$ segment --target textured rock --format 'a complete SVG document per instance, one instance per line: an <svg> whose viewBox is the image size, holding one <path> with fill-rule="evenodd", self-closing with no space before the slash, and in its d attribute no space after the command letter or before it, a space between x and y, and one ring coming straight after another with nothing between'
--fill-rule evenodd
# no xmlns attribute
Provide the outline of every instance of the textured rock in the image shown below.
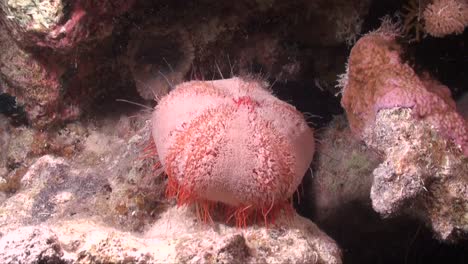
<svg viewBox="0 0 468 264"><path fill-rule="evenodd" d="M4 115L0 114L0 149L5 150L9 149L8 148L11 137L11 127L8 120ZM8 151L1 151L0 154L0 168L5 167L6 167L7 157L8 157L7 152Z"/></svg>
<svg viewBox="0 0 468 264"><path fill-rule="evenodd" d="M211 263L211 262L222 263L241 263L342 263L339 259L340 254L338 249L332 240L323 236L323 233L313 224L308 220L297 215L290 221L279 220L277 226L266 230L264 227L253 226L240 230L216 224L216 229L209 228L202 231L194 232L190 232L186 235L181 237L177 244L176 249L179 249L177 260L190 263ZM179 215L181 209L177 209ZM182 226L182 230L186 229Z"/></svg>
<svg viewBox="0 0 468 264"><path fill-rule="evenodd" d="M57 103L59 99L59 90L61 86L59 80L61 73L52 71L37 58L21 50L8 34L6 30L2 27L0 30L0 48L2 51L0 54L0 83L2 83L3 92L8 93L18 98L20 102L24 104L24 108L28 114L28 119L34 122L48 122L48 113L52 109L56 108Z"/></svg>
<svg viewBox="0 0 468 264"><path fill-rule="evenodd" d="M12 129L10 130L15 131L5 148L6 152L5 152L7 160L7 164L10 166L15 166L15 164L20 164L24 162L28 154L25 150L30 149L33 143L34 139L34 131L23 127L16 129Z"/></svg>
<svg viewBox="0 0 468 264"><path fill-rule="evenodd" d="M109 57L111 47L105 39L109 37L116 21L117 16L129 9L134 1L100 1L96 3L87 0L73 1L41 1L33 0L21 1L1 0L0 5L0 44L0 80L1 92L15 97L18 106L24 108L27 120L35 127L43 128L59 123L76 119L82 112L96 97L109 90L120 86L113 83L111 88L104 86L109 80L116 81L116 76L121 76L125 79L115 59Z"/></svg>
<svg viewBox="0 0 468 264"><path fill-rule="evenodd" d="M15 41L24 48L46 47L61 52L68 52L81 44L88 44L103 39L111 34L115 23L115 17L129 10L135 1L101 1L97 2L88 0L71 1L63 0L58 1L16 0L2 0L0 3L0 21L9 30Z"/></svg>
<svg viewBox="0 0 468 264"><path fill-rule="evenodd" d="M0 115L0 149L3 150L7 150L8 148L11 136L10 133L11 133L10 126L9 126L7 118L1 114ZM7 167L7 151L1 151L0 154L0 189L4 189L5 185L7 182L7 176L8 172ZM0 199L0 205L3 201L3 197L1 198Z"/></svg>
<svg viewBox="0 0 468 264"><path fill-rule="evenodd" d="M441 240L455 240L468 236L468 161L450 142L434 131L430 122L413 120L413 110L406 108L379 110L375 125L368 128L364 137L367 144L385 154L385 160L373 171L374 179L371 194L373 208L382 215L388 216L406 213L419 217L430 226Z"/></svg>
<svg viewBox="0 0 468 264"><path fill-rule="evenodd" d="M110 262L153 263L157 262L186 263L325 263L333 264L340 263L341 254L336 244L307 219L297 216L286 226L270 229L251 227L241 231L235 228L221 225L207 226L196 222L196 217L190 209L173 207L162 214L159 220L154 223L148 231L142 234L135 234L121 231L90 219L84 220L60 221L46 226L26 226L6 233L0 240L0 261L35 262L43 260L53 260L57 263L95 263Z"/></svg>
<svg viewBox="0 0 468 264"><path fill-rule="evenodd" d="M73 56L63 56L47 50L39 52L27 52L18 46L4 28L0 27L0 67L0 85L3 92L15 97L17 106L24 108L26 118L34 127L43 128L65 121L75 120L82 114L83 110L91 104L95 98L107 92L129 84L128 76L121 70L117 60L108 57L110 46L102 45L97 49L87 53L81 51Z"/></svg>
<svg viewBox="0 0 468 264"><path fill-rule="evenodd" d="M21 188L0 200L0 262L15 261L25 263L48 261L56 263L113 263L120 262L143 263L181 263L257 263L261 262L276 263L280 262L307 263L341 263L341 253L335 242L310 221L295 214L288 219L279 218L275 226L264 227L255 225L240 229L217 222L206 224L199 221L195 207L177 207L173 201L163 199L166 182L158 170L154 171L152 164L156 162L153 157L141 158L144 154L143 150L151 135L150 123L142 121L143 115L137 122L137 127L144 127L137 132L124 120L108 121L99 126L74 124L67 127L71 132L66 136L76 135L82 146L74 151L73 159L48 155L36 159L21 179Z"/></svg>
<svg viewBox="0 0 468 264"><path fill-rule="evenodd" d="M3 140L0 138L0 148L2 149L2 153L0 156L0 192L5 192L7 193L16 191L20 185L20 179L24 174L28 165L28 151L33 144L34 138L34 133L29 129L23 127L15 128L9 125L5 119L4 126L1 130L3 130L8 134L4 134Z"/></svg>
<svg viewBox="0 0 468 264"><path fill-rule="evenodd" d="M5 263L73 263L67 259L60 244L56 235L48 229L43 227L23 227L6 234L0 238L0 262Z"/></svg>
<svg viewBox="0 0 468 264"><path fill-rule="evenodd" d="M384 216L393 216L404 213L409 213L418 217L427 223L441 240L455 240L465 237L467 233L466 215L468 211L467 189L468 123L457 111L456 105L447 87L432 79L426 73L419 77L410 66L401 60L402 47L396 42L397 31L384 21L383 26L377 31L368 34L360 39L353 48L350 55L347 72L341 80L343 87L343 95L342 102L353 133L370 147L382 153L384 160L373 172L373 179L371 197L374 210Z"/></svg>

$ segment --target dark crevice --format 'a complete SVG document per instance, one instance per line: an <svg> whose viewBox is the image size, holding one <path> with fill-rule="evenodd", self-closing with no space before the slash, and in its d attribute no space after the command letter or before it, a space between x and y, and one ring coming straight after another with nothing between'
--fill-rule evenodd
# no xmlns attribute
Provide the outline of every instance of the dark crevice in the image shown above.
<svg viewBox="0 0 468 264"><path fill-rule="evenodd" d="M11 122L14 126L25 125L28 123L26 113L23 107L17 104L16 99L15 97L10 95L6 93L0 93L0 114L2 114L10 118Z"/></svg>

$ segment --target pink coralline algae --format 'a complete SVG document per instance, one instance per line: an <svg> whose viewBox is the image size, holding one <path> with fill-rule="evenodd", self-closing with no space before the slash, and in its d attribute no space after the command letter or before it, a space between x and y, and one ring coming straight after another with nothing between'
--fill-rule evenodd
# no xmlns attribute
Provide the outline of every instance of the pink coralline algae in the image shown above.
<svg viewBox="0 0 468 264"><path fill-rule="evenodd" d="M176 197L179 205L190 204L197 204L203 220L211 220L210 211L219 205L226 210L227 217L226 221L235 220L237 226L243 226L258 219L270 224L283 209L291 209L291 198L309 167L314 151L314 141L312 129L308 126L301 113L292 106L274 97L266 88L266 84L258 81L250 81L237 78L212 81L193 81L180 84L169 94L160 100L154 111L152 119L153 125L152 131L156 149L169 181L166 193L169 197Z"/></svg>
<svg viewBox="0 0 468 264"><path fill-rule="evenodd" d="M48 34L42 42L38 40L38 45L43 46L51 46L58 49L63 48L73 47L82 42L88 41L94 38L103 38L109 36L112 31L115 20L115 17L129 10L135 1L134 0L126 1L98 1L82 0L80 1L74 1L72 5L73 9L69 18L63 25L59 25Z"/></svg>
<svg viewBox="0 0 468 264"><path fill-rule="evenodd" d="M374 123L377 110L399 107L408 107L413 109L414 117L429 121L437 131L460 147L465 155L468 156L468 124L457 111L456 106L449 89L426 74L418 76L410 66L402 61L400 55L403 49L396 41L396 34L385 30L380 30L362 37L353 48L349 58L347 74L342 78L343 88L343 97L341 102L346 111L352 131L361 137L365 128Z"/></svg>

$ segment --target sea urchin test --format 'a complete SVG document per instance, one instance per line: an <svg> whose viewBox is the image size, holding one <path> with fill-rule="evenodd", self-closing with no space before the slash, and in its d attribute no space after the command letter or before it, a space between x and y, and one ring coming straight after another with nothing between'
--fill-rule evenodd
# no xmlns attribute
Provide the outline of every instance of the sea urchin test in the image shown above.
<svg viewBox="0 0 468 264"><path fill-rule="evenodd" d="M232 78L212 81L193 81L182 83L166 96L160 100L154 111L152 118L152 133L157 152L168 178L167 195L176 198L179 205L196 203L205 219L210 218L210 210L221 205L227 212L227 220L234 220L239 227L259 218L266 223L272 222L282 209L291 209L291 198L309 167L314 153L314 143L313 132L300 112L296 108L272 95L264 82Z"/></svg>

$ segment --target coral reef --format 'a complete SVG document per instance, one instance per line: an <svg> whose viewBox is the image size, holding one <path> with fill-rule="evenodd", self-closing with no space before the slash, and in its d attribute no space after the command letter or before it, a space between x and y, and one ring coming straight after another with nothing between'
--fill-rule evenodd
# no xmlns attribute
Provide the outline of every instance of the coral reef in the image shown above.
<svg viewBox="0 0 468 264"><path fill-rule="evenodd" d="M194 214L185 208L178 208L172 207L160 215L160 217L149 230L142 234L133 234L110 227L101 222L94 221L90 219L86 221L77 219L52 223L46 227L35 225L23 227L10 231L0 238L0 247L7 250L0 252L0 262L23 262L57 261L53 263L169 263L320 263L341 264L341 253L336 244L308 220L297 215L287 228L283 227L266 230L260 227L250 227L242 232L234 228L222 226L217 230L201 228L195 221Z"/></svg>
<svg viewBox="0 0 468 264"><path fill-rule="evenodd" d="M454 241L466 237L468 233L468 222L466 216L468 212L468 160L457 151L450 142L433 131L431 123L426 121L414 121L412 109L408 108L381 109L377 115L376 123L365 132L366 144L385 153L385 160L373 171L374 179L371 194L372 203L375 210L385 216L399 214L405 212L420 218L430 226L441 240L449 240Z"/></svg>
<svg viewBox="0 0 468 264"><path fill-rule="evenodd" d="M106 0L0 0L0 262L44 263L341 263L341 257L345 263L466 263L468 172L467 94L466 32L467 0L257 0L253 1L179 0L138 1ZM338 81L336 76L346 70Z"/></svg>
<svg viewBox="0 0 468 264"><path fill-rule="evenodd" d="M228 211L236 221L236 225L246 225L257 213L266 222L274 217L277 211L285 207L308 169L314 153L314 142L312 130L308 126L301 113L292 106L272 96L263 82L232 78L205 82L195 81L183 83L167 96L161 99L155 109L153 116L153 136L158 154L169 178L168 195L177 197L179 205L197 203L203 208L205 219L213 203L220 202L228 207Z"/></svg>
<svg viewBox="0 0 468 264"><path fill-rule="evenodd" d="M0 1L0 47L3 51L0 55L0 82L3 92L15 97L18 105L24 108L27 120L36 127L43 128L56 124L76 119L93 100L103 93L116 88L104 87L110 79L117 80L118 76L122 76L121 82L124 86L127 82L118 62L114 58L110 59L112 45L109 41L114 25L118 16L130 8L134 1L124 1L117 3L113 1L102 1L98 3L91 1L6 1ZM117 88L121 85L112 84Z"/></svg>
<svg viewBox="0 0 468 264"><path fill-rule="evenodd" d="M80 116L85 108L98 97L104 93L117 89L122 86L128 85L128 74L124 73L116 60L109 60L107 52L111 47L106 43L97 50L87 53L80 53L80 57L67 57L48 52L30 53L23 50L16 44L3 28L0 28L0 48L2 52L0 56L0 83L3 92L15 97L17 106L24 108L26 118L34 127L43 128L66 121L74 120ZM110 80L119 80L119 84L114 84L109 88ZM119 77L114 76L119 72Z"/></svg>
<svg viewBox="0 0 468 264"><path fill-rule="evenodd" d="M5 93L10 93L18 98L25 104L24 106L28 114L28 118L34 122L37 119L39 123L48 122L48 120L40 121L52 107L53 110L59 99L60 81L60 74L53 73L40 61L19 48L2 27L0 30L0 48L2 52L0 55L0 79Z"/></svg>
<svg viewBox="0 0 468 264"><path fill-rule="evenodd" d="M66 258L56 235L48 229L36 227L25 227L4 235L0 240L0 246L3 250L0 254L0 261L7 263L71 263L71 260Z"/></svg>

